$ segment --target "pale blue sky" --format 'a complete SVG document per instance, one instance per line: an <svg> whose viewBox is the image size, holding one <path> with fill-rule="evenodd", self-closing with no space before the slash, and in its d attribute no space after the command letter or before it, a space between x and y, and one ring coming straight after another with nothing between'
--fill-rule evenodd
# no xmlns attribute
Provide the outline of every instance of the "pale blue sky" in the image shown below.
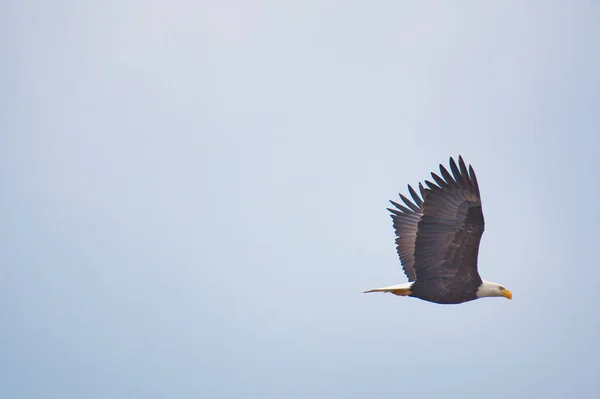
<svg viewBox="0 0 600 399"><path fill-rule="evenodd" d="M459 398L592 397L600 388L599 264L597 259L600 184L596 172L600 149L600 7L593 1L370 1L108 1L104 2L7 0L0 5L0 174L2 227L0 245L0 398L276 398L455 397ZM487 224L480 253L480 270L484 278L502 283L514 292L514 300L488 299L446 307L389 295L362 295L361 290L406 281L395 252L393 231L386 202L460 153L475 167L479 178Z"/></svg>

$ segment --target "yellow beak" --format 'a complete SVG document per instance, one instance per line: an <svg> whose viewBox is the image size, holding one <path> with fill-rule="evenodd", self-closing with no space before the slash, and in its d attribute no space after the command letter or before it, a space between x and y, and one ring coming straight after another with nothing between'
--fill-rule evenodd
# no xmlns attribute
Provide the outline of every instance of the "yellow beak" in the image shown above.
<svg viewBox="0 0 600 399"><path fill-rule="evenodd" d="M512 300L512 296L513 296L511 291L507 289L505 289L500 291L501 295L510 300Z"/></svg>

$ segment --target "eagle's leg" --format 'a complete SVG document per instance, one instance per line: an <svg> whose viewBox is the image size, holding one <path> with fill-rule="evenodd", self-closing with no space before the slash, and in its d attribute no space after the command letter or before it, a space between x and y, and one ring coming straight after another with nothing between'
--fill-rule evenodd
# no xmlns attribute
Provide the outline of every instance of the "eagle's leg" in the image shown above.
<svg viewBox="0 0 600 399"><path fill-rule="evenodd" d="M412 293L410 289L396 289L394 290L390 290L391 293L398 296L408 296Z"/></svg>

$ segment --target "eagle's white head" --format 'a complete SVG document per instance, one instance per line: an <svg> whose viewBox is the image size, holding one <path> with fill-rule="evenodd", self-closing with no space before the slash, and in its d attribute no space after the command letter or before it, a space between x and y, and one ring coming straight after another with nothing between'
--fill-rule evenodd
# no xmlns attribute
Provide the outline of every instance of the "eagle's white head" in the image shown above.
<svg viewBox="0 0 600 399"><path fill-rule="evenodd" d="M477 298L488 297L504 297L508 299L512 299L512 292L501 285L496 283L483 280L482 284L479 287L476 294Z"/></svg>

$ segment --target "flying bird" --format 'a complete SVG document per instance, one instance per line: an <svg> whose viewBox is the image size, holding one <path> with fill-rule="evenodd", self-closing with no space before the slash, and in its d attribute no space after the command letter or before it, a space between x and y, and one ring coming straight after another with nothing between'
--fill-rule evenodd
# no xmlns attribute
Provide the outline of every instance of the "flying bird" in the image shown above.
<svg viewBox="0 0 600 399"><path fill-rule="evenodd" d="M512 300L512 292L499 284L483 280L478 273L477 262L480 242L484 229L484 220L479 188L473 166L466 167L463 157L459 155L458 164L451 157L449 161L451 174L443 165L439 165L441 177L434 173L430 173L435 183L425 180L426 187L419 183L420 197L409 184L408 189L413 201L400 193L400 197L406 206L390 201L396 209L388 208L391 214L396 235L397 252L409 283L395 285L369 290L364 292L388 292L400 296L409 296L440 304L457 304L485 297L504 297Z"/></svg>

